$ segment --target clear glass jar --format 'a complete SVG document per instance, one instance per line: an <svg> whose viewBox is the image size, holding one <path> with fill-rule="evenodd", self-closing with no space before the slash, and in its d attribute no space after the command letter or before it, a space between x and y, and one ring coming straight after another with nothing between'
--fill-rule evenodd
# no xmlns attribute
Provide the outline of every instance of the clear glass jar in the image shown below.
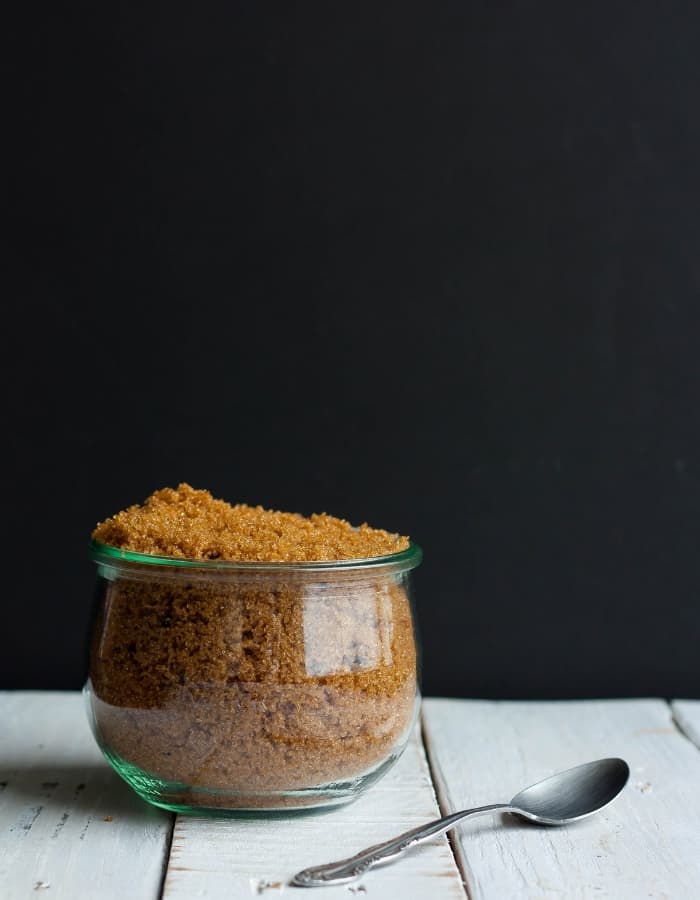
<svg viewBox="0 0 700 900"><path fill-rule="evenodd" d="M414 544L401 553L371 559L312 563L228 563L160 558L93 544L90 552L98 567L97 613L91 642L90 675L85 690L92 730L108 761L141 797L155 805L186 813L297 809L338 804L352 800L383 775L401 755L416 717L419 702L418 659L409 586L410 571L421 562L421 550Z"/></svg>

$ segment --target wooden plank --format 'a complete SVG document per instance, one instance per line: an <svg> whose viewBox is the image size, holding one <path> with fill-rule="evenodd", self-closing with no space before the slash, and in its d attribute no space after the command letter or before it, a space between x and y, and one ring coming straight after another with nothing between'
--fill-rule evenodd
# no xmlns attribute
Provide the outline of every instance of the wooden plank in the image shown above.
<svg viewBox="0 0 700 900"><path fill-rule="evenodd" d="M9 900L33 900L43 895L54 900L97 898L104 900L154 900L159 897L172 827L173 815L156 809L141 801L107 764L92 738L80 694L74 693L0 692L0 896Z"/></svg>
<svg viewBox="0 0 700 900"><path fill-rule="evenodd" d="M672 702L672 707L674 719L677 725L684 734L700 749L700 701L696 700L677 700Z"/></svg>
<svg viewBox="0 0 700 900"><path fill-rule="evenodd" d="M472 900L509 898L638 900L642 898L673 898L677 900L697 896L700 879L700 753L675 729L668 704L654 700L527 703L444 700L434 699L424 703L424 731L440 801L444 812L490 803L507 802L517 791L555 772L586 761L607 756L621 756L629 762L632 773L629 786L611 806L586 821L562 828L537 827L508 816L477 818L456 827L454 845Z"/></svg>
<svg viewBox="0 0 700 900"><path fill-rule="evenodd" d="M353 804L329 812L271 819L206 819L177 816L163 900L190 900L194 897L233 900L259 895L274 897L285 892L320 900L327 896L366 895L398 900L465 900L464 889L449 845L444 835L427 843L398 864L369 871L360 882L342 887L304 889L288 887L289 880L299 869L344 857L439 815L430 775L419 735L414 734L401 760L375 787Z"/></svg>

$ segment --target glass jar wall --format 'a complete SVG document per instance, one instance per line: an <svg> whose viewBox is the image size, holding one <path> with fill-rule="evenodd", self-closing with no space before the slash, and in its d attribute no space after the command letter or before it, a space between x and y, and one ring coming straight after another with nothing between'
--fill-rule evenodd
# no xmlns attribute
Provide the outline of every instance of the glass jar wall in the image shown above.
<svg viewBox="0 0 700 900"><path fill-rule="evenodd" d="M91 549L98 568L98 608L91 646L90 675L86 690L90 719L98 744L117 771L144 799L169 809L192 812L298 809L348 802L377 780L400 757L415 719L419 699L416 639L410 597L410 572L420 562L421 550L413 544L403 553L366 560L319 563L205 563L152 557L95 544Z"/></svg>

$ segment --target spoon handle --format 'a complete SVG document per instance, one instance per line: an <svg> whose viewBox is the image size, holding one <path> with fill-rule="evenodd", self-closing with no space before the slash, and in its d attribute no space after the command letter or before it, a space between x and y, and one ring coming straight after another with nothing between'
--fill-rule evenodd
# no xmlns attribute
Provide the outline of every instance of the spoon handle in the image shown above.
<svg viewBox="0 0 700 900"><path fill-rule="evenodd" d="M370 868L390 861L398 857L411 847L448 830L457 822L467 817L499 812L509 812L514 808L509 805L495 804L460 811L407 831L388 841L374 845L361 851L352 857L324 865L311 867L298 872L293 878L291 883L296 886L311 887L350 882L360 877Z"/></svg>

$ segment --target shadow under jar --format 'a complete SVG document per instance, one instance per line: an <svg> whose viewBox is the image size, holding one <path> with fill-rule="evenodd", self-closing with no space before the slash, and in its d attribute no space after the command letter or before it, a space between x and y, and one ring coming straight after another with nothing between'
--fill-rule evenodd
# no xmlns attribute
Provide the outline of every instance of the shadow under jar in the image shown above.
<svg viewBox="0 0 700 900"><path fill-rule="evenodd" d="M416 642L409 587L410 571L421 562L421 550L414 544L401 553L369 559L311 563L229 563L160 558L95 544L90 548L98 569L98 607L91 644L90 675L85 690L92 730L106 758L139 795L155 805L182 812L199 813L304 809L349 802L382 776L401 755L416 717L419 701Z"/></svg>

